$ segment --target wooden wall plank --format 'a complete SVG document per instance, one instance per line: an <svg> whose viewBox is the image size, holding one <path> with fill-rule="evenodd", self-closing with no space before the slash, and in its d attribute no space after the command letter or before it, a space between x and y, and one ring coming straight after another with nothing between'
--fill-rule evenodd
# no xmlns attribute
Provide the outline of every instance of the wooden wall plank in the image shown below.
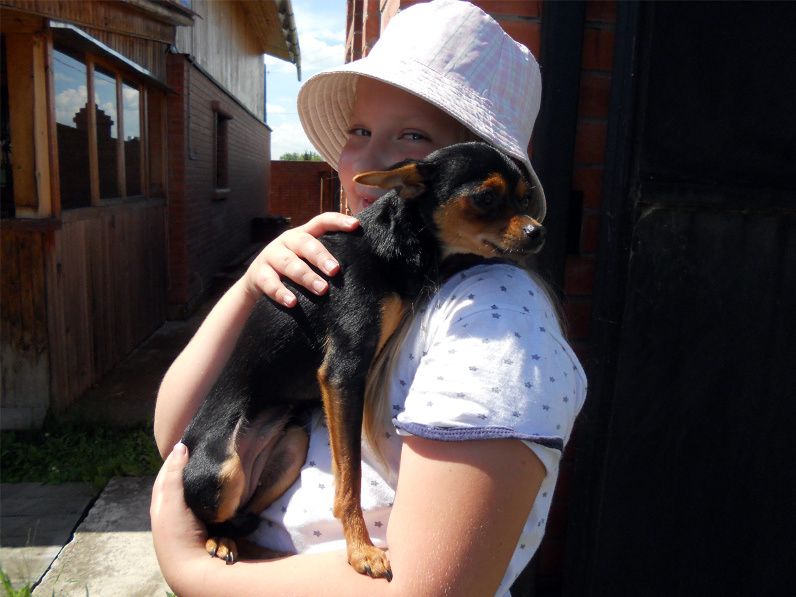
<svg viewBox="0 0 796 597"><path fill-rule="evenodd" d="M14 140L14 159L13 168L15 205L19 208L35 213L38 207L38 201L36 191L34 149L34 115L32 110L34 89L33 80L33 63L32 36L25 34L6 34L6 56L9 80L16 83L9 86L8 104L10 115L11 136Z"/></svg>
<svg viewBox="0 0 796 597"><path fill-rule="evenodd" d="M62 241L63 235L53 233L52 248L48 253L45 264L46 270L48 327L49 335L50 377L50 385L51 403L59 410L66 407L69 403L68 382L68 360L67 353L69 349L66 338L66 316L64 302L64 282L61 265L62 257Z"/></svg>

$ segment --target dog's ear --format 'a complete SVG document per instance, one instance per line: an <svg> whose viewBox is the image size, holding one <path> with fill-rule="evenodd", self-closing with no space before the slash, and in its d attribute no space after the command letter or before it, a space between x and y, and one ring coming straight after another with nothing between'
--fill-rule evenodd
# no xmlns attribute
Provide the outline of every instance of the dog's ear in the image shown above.
<svg viewBox="0 0 796 597"><path fill-rule="evenodd" d="M379 171L364 173L354 177L354 181L364 185L396 190L399 196L404 199L412 199L423 193L426 187L423 183L426 177L423 170L417 163L410 163L385 171Z"/></svg>

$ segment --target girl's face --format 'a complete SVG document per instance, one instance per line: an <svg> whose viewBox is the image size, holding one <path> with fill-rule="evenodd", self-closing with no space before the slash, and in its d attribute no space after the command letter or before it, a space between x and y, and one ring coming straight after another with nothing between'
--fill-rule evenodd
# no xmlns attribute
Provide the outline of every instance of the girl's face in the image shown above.
<svg viewBox="0 0 796 597"><path fill-rule="evenodd" d="M406 158L422 159L435 150L465 140L467 133L465 127L455 119L416 96L385 83L361 76L358 82L356 96L350 117L350 128L347 141L342 149L338 171L345 197L352 213L357 214L388 191L383 189L361 185L354 182L353 177L366 172L382 170Z"/></svg>

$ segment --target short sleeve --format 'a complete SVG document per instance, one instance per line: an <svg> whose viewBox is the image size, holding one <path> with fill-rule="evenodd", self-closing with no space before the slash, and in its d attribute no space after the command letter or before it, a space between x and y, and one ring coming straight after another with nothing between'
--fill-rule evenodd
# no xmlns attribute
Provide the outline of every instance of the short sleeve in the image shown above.
<svg viewBox="0 0 796 597"><path fill-rule="evenodd" d="M548 469L556 464L570 433L585 394L585 377L578 361L563 338L554 311L542 290L525 272L510 266L492 266L472 270L443 287L424 315L420 334L413 349L419 358L402 411L393 419L398 432L441 441L458 441L478 439L515 438L543 449L534 450Z"/></svg>

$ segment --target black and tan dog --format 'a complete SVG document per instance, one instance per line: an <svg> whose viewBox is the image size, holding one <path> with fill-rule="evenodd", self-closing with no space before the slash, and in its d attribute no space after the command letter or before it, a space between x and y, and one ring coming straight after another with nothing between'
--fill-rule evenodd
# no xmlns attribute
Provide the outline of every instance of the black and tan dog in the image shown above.
<svg viewBox="0 0 796 597"><path fill-rule="evenodd" d="M295 481L305 460L308 442L300 414L322 402L329 428L335 479L334 514L343 524L350 564L360 573L391 580L392 574L386 554L371 543L360 507L361 443L365 383L371 364L413 303L432 292L447 276L478 262L495 257L520 263L541 247L545 229L527 214L533 194L516 163L484 143L465 143L438 150L422 161L405 161L387 171L362 174L355 179L362 184L394 189L359 215L361 225L355 232L326 234L320 239L341 264L341 272L330 278L328 294L318 297L288 282L299 304L289 310L264 297L256 305L221 376L186 430L183 441L191 453L184 474L186 504L209 526L211 535L227 537L244 535L256 526L257 515ZM207 550L230 562L236 557L225 541L210 539Z"/></svg>

